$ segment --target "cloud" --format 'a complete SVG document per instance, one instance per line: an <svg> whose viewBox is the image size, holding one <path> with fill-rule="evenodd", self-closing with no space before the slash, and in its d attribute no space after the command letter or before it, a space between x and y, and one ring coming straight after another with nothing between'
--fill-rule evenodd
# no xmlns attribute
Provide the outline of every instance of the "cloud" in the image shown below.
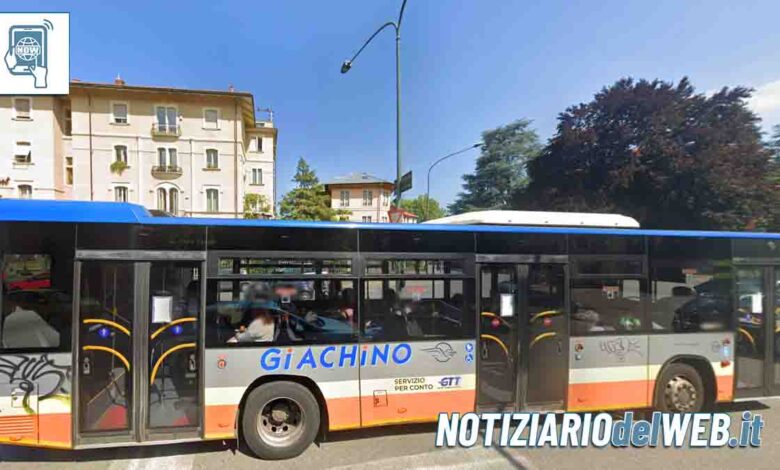
<svg viewBox="0 0 780 470"><path fill-rule="evenodd" d="M749 107L761 117L763 121L763 128L768 129L776 124L780 124L780 80L776 80L756 87L752 97L748 103Z"/></svg>

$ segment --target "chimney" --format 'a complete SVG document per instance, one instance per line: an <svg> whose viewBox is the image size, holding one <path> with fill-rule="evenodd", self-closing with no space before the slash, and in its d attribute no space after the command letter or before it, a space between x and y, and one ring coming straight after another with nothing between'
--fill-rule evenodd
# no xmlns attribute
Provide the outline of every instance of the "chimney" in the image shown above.
<svg viewBox="0 0 780 470"><path fill-rule="evenodd" d="M116 77L114 80L114 85L119 86L123 86L125 85L125 81L123 80L119 74L118 73Z"/></svg>

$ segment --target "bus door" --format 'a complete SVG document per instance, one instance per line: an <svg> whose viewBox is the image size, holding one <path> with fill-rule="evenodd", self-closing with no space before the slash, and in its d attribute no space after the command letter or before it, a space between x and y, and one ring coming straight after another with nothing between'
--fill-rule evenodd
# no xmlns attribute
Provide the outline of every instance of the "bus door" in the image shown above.
<svg viewBox="0 0 780 470"><path fill-rule="evenodd" d="M202 260L165 260L163 253L159 260L151 261L133 259L128 253L120 253L125 259L80 259L75 266L78 290L76 302L78 323L74 369L76 382L75 418L74 423L77 444L85 445L112 442L136 442L193 438L200 436L201 406L199 367L201 335L198 327L202 309L202 275L204 267Z"/></svg>
<svg viewBox="0 0 780 470"><path fill-rule="evenodd" d="M563 409L568 372L567 356L568 336L568 324L566 312L565 264L494 264L480 265L480 330L478 380L478 406L480 410L510 410L527 408L550 410Z"/></svg>
<svg viewBox="0 0 780 470"><path fill-rule="evenodd" d="M780 394L780 266L739 265L736 270L737 320L736 365L736 397L774 396Z"/></svg>

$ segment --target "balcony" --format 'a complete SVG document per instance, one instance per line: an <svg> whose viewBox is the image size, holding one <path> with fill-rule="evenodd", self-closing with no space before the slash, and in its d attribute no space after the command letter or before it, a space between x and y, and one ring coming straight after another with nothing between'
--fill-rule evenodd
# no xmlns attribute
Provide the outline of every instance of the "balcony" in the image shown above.
<svg viewBox="0 0 780 470"><path fill-rule="evenodd" d="M182 168L178 166L153 166L151 172L152 176L157 179L164 180L172 180L178 178L182 176Z"/></svg>
<svg viewBox="0 0 780 470"><path fill-rule="evenodd" d="M157 123L152 125L151 131L152 137L172 138L176 138L180 137L181 133L181 127L175 124L167 124Z"/></svg>

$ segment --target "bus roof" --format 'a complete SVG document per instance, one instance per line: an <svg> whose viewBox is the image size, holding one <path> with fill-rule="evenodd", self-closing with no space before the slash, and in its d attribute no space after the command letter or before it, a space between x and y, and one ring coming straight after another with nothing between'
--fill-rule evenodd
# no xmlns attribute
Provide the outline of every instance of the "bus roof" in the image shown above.
<svg viewBox="0 0 780 470"><path fill-rule="evenodd" d="M543 226L435 224L400 224L378 223L292 221L282 220L164 217L154 217L142 206L130 203L79 201L0 199L0 222L49 222L72 223L97 223L161 225L244 227L259 227L333 229L392 230L413 230L418 231L536 233L561 234L651 236L669 236L711 238L735 238L780 239L780 233L642 229L618 228L598 228Z"/></svg>
<svg viewBox="0 0 780 470"><path fill-rule="evenodd" d="M430 224L490 225L514 225L537 226L621 228L640 228L640 223L633 218L618 214L596 213L561 212L529 211L501 210L487 210L462 213L431 220L423 223Z"/></svg>

